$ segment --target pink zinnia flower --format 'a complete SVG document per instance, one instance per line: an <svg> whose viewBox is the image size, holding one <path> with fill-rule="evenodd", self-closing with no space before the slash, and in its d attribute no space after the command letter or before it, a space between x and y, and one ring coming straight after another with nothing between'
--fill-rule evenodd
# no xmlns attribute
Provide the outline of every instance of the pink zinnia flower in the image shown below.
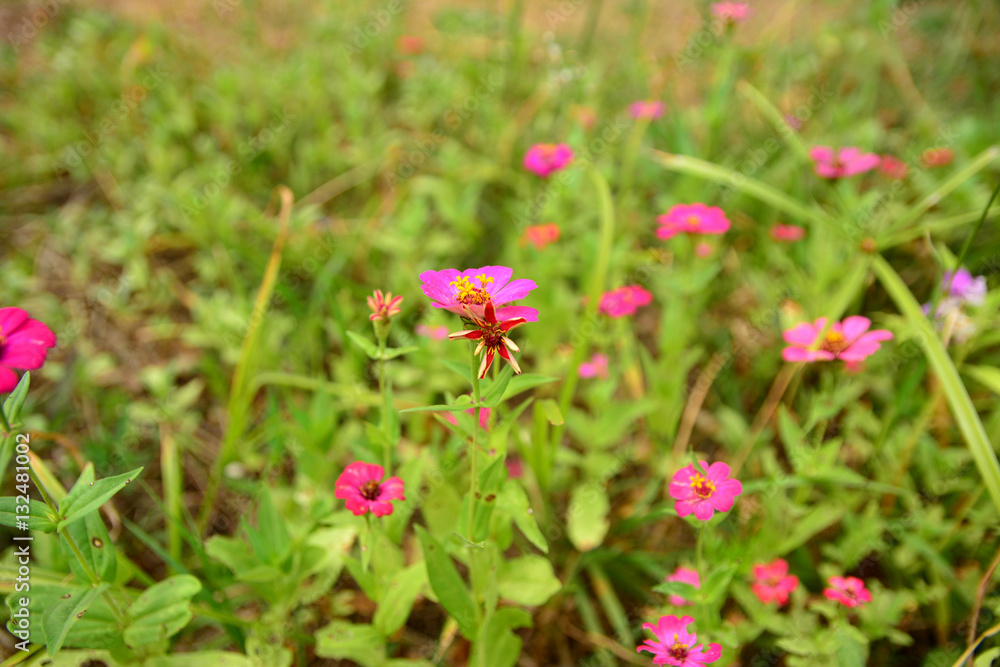
<svg viewBox="0 0 1000 667"><path fill-rule="evenodd" d="M731 23L737 23L742 22L748 18L750 12L750 8L748 4L743 2L723 2L711 4L711 12L718 18Z"/></svg>
<svg viewBox="0 0 1000 667"><path fill-rule="evenodd" d="M372 312L370 316L370 320L375 321L387 320L401 312L399 305L405 297L401 296L393 297L391 292L384 294L380 290L376 289L372 296L367 297L367 303Z"/></svg>
<svg viewBox="0 0 1000 667"><path fill-rule="evenodd" d="M422 324L417 324L414 331L419 335L431 338L437 340L442 340L448 338L449 329L445 326L430 326Z"/></svg>
<svg viewBox="0 0 1000 667"><path fill-rule="evenodd" d="M618 318L634 314L638 308L652 302L652 294L637 284L617 288L602 295L599 307L600 311L613 318Z"/></svg>
<svg viewBox="0 0 1000 667"><path fill-rule="evenodd" d="M933 148L925 150L920 157L921 162L925 167L930 168L950 165L954 158L954 152L948 148Z"/></svg>
<svg viewBox="0 0 1000 667"><path fill-rule="evenodd" d="M881 163L879 169L882 174L889 178L899 180L906 177L908 170L907 164L893 156L884 154L881 158Z"/></svg>
<svg viewBox="0 0 1000 667"><path fill-rule="evenodd" d="M770 235L775 241L784 242L792 242L800 240L805 237L805 229L794 225L776 224L770 229Z"/></svg>
<svg viewBox="0 0 1000 667"><path fill-rule="evenodd" d="M531 146L525 155L523 162L525 168L541 177L546 178L552 173L564 168L573 160L574 154L570 147L565 144L536 144Z"/></svg>
<svg viewBox="0 0 1000 667"><path fill-rule="evenodd" d="M550 244L556 241L560 238L560 228L554 223L544 223L544 224L528 226L521 240L521 245L531 244L539 251L543 250Z"/></svg>
<svg viewBox="0 0 1000 667"><path fill-rule="evenodd" d="M829 588L824 590L824 596L831 600L837 601L850 608L859 607L872 601L871 592L867 590L864 581L855 577L845 577L835 576L828 579Z"/></svg>
<svg viewBox="0 0 1000 667"><path fill-rule="evenodd" d="M711 207L701 203L694 203L689 205L679 204L674 206L665 214L658 217L659 228L656 235L662 239L669 239L681 233L704 234L724 234L730 227L730 223L721 208Z"/></svg>
<svg viewBox="0 0 1000 667"><path fill-rule="evenodd" d="M823 317L817 319L813 324L801 323L783 333L784 340L792 345L783 349L782 355L785 360L791 362L829 361L835 359L856 363L863 361L881 347L880 342L893 339L893 334L886 330L868 331L872 323L867 317L851 316L840 322L835 322L824 335L822 333L827 324L827 318Z"/></svg>
<svg viewBox="0 0 1000 667"><path fill-rule="evenodd" d="M595 353L589 362L585 362L580 365L578 371L580 377L587 378L599 377L605 380L608 376L608 357L600 353Z"/></svg>
<svg viewBox="0 0 1000 667"><path fill-rule="evenodd" d="M629 112L634 119L646 119L653 120L662 117L665 111L665 103L655 100L640 100L632 103L629 108Z"/></svg>
<svg viewBox="0 0 1000 667"><path fill-rule="evenodd" d="M32 370L40 368L46 359L48 349L56 346L56 337L50 329L40 321L31 318L25 310L15 307L0 308L0 392L10 392L17 386L19 378L11 369Z"/></svg>
<svg viewBox="0 0 1000 667"><path fill-rule="evenodd" d="M767 604L777 602L779 606L787 603L790 593L797 589L799 582L797 576L788 574L788 564L786 560L779 558L770 563L753 565L754 582L751 587L754 593L762 603Z"/></svg>
<svg viewBox="0 0 1000 667"><path fill-rule="evenodd" d="M511 353L519 352L519 347L506 335L510 330L527 322L523 316L499 321L492 302L486 302L484 319L472 318L477 329L459 331L449 334L449 339L456 340L460 338L480 341L473 354L478 355L484 351L479 371L479 379L484 378L491 365L496 354L508 362L513 369L514 373L520 374L521 370L516 360Z"/></svg>
<svg viewBox="0 0 1000 667"><path fill-rule="evenodd" d="M392 514L393 510L392 500L404 500L404 484L399 477L391 477L383 482L384 470L381 466L358 461L348 465L338 478L335 485L335 498L346 500L346 508L359 517L370 510L375 516L383 516Z"/></svg>
<svg viewBox="0 0 1000 667"><path fill-rule="evenodd" d="M880 165L881 159L878 155L871 153L862 153L860 149L855 147L845 147L836 152L828 146L816 146L810 149L809 156L815 163L814 170L816 174L823 178L832 179L847 177L866 172L876 168Z"/></svg>
<svg viewBox="0 0 1000 667"><path fill-rule="evenodd" d="M423 293L434 301L433 307L446 309L467 318L481 319L485 316L484 306L490 302L496 307L523 298L538 285L533 281L525 279L511 280L513 269L502 266L486 266L461 272L455 269L447 269L440 271L425 271L419 276L423 282L421 289ZM537 321L538 311L532 307L508 306L497 310L498 319L522 318L531 322Z"/></svg>
<svg viewBox="0 0 1000 667"><path fill-rule="evenodd" d="M707 521L714 515L715 511L724 512L732 508L736 496L742 493L742 485L738 480L729 478L730 469L728 465L719 461L710 466L703 461L698 463L705 472L698 469L692 464L678 471L673 477L669 488L670 496L676 500L675 509L681 518L693 513L697 519Z"/></svg>
<svg viewBox="0 0 1000 667"><path fill-rule="evenodd" d="M679 566L672 574L667 576L663 581L670 582L679 582L689 584L695 588L700 590L700 577L698 571L694 569ZM679 595L671 595L667 597L670 605L677 606L685 606L694 604L685 598Z"/></svg>
<svg viewBox="0 0 1000 667"><path fill-rule="evenodd" d="M689 632L686 627L694 621L690 616L678 617L670 615L660 617L656 625L645 623L643 628L652 632L656 637L656 641L648 639L641 646L637 647L637 652L645 651L653 654L655 665L669 665L675 667L695 667L716 661L721 655L721 645L712 642L706 651L701 644L697 644L697 635Z"/></svg>

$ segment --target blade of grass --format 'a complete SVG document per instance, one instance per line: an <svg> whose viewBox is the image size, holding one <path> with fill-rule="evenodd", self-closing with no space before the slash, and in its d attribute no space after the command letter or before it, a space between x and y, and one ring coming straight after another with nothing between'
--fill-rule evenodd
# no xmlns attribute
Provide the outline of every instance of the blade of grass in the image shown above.
<svg viewBox="0 0 1000 667"><path fill-rule="evenodd" d="M800 135L789 126L780 110L761 92L746 80L740 80L737 84L737 90L753 104L763 116L767 119L789 147L795 152L802 162L809 162L808 150Z"/></svg>
<svg viewBox="0 0 1000 667"><path fill-rule="evenodd" d="M879 241L877 248L881 251L899 245L920 237L927 233L944 231L967 224L980 218L984 214L979 211L972 211L958 215L931 221L907 230L899 232ZM1000 206L985 210L985 218L992 218L1000 215Z"/></svg>
<svg viewBox="0 0 1000 667"><path fill-rule="evenodd" d="M883 257L876 256L873 263L873 269L879 280L910 324L917 329L919 341L931 367L940 381L953 416L979 470L990 496L998 510L1000 510L1000 463L977 412L955 366L941 341L925 317L918 302L893 268Z"/></svg>
<svg viewBox="0 0 1000 667"><path fill-rule="evenodd" d="M174 561L179 561L181 557L181 537L178 528L181 516L182 474L180 459L172 432L168 423L160 423L160 432L161 450L160 454L162 481L165 508L167 516L168 545L169 553Z"/></svg>
<svg viewBox="0 0 1000 667"><path fill-rule="evenodd" d="M634 639L628 619L623 607L618 597L604 572L597 565L591 564L586 568L591 580L594 591L618 637L619 642L627 646L634 645Z"/></svg>

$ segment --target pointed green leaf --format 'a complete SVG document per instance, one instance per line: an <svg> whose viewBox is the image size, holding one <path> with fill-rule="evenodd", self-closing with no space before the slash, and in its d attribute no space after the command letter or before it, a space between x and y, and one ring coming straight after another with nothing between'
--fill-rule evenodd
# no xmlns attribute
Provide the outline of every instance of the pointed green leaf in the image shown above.
<svg viewBox="0 0 1000 667"><path fill-rule="evenodd" d="M378 601L378 606L372 620L372 624L383 636L388 637L394 634L406 621L409 616L415 601L422 587L427 580L425 563L419 562L393 574L384 588L382 599Z"/></svg>
<svg viewBox="0 0 1000 667"><path fill-rule="evenodd" d="M59 510L62 518L57 527L60 531L69 524L96 510L141 473L144 468L140 467L128 473L95 481L83 481L83 475L67 496L59 504Z"/></svg>
<svg viewBox="0 0 1000 667"><path fill-rule="evenodd" d="M3 406L3 412L12 427L20 423L19 421L20 415L30 384L30 372L25 372L15 388L4 401Z"/></svg>
<svg viewBox="0 0 1000 667"><path fill-rule="evenodd" d="M528 540L543 552L548 553L548 544L538 525L526 493L517 480L509 479L500 494L498 501L498 508L508 513L514 520L518 527Z"/></svg>
<svg viewBox="0 0 1000 667"><path fill-rule="evenodd" d="M384 638L372 625L358 625L343 621L334 621L326 626L316 631L316 655L323 658L353 661L364 667L383 667L386 660Z"/></svg>
<svg viewBox="0 0 1000 667"><path fill-rule="evenodd" d="M16 496L0 497L0 525L18 529L18 521L26 521L29 530L36 530L47 533L55 532L56 526L49 514L47 506L42 501L30 500L27 506L27 513L23 512L25 506L23 502L19 502ZM22 512L18 512L19 507Z"/></svg>
<svg viewBox="0 0 1000 667"><path fill-rule="evenodd" d="M567 518L567 533L571 542L579 551L588 551L600 545L607 533L610 525L608 518L610 505L606 490L596 482L581 484L574 488L571 495Z"/></svg>
<svg viewBox="0 0 1000 667"><path fill-rule="evenodd" d="M481 400L482 404L487 407L492 408L498 405L501 401L513 375L513 369L509 364L505 364L498 378L489 388Z"/></svg>
<svg viewBox="0 0 1000 667"><path fill-rule="evenodd" d="M502 598L527 606L539 606L544 604L562 588L562 584L555 574L551 563L548 559L535 555L529 555L514 559L501 561L497 573L499 593Z"/></svg>
<svg viewBox="0 0 1000 667"><path fill-rule="evenodd" d="M101 581L113 582L117 571L117 559L111 539L100 515L94 513L86 515L82 521L77 521L64 528L60 535L60 546L74 575L81 581L88 581L89 577L78 561L68 544L66 537L67 533L71 537L93 572L97 574Z"/></svg>
<svg viewBox="0 0 1000 667"><path fill-rule="evenodd" d="M523 610L511 607L505 607L494 613L484 625L475 642L472 653L472 659L469 664L479 667L514 667L521 652L522 640L511 630L532 625L531 616Z"/></svg>
<svg viewBox="0 0 1000 667"><path fill-rule="evenodd" d="M95 587L86 587L75 589L65 594L59 602L46 609L42 616L42 626L46 639L46 648L50 656L55 656L62 646L72 626L83 617L90 605L96 597L109 588L109 583L102 583Z"/></svg>
<svg viewBox="0 0 1000 667"><path fill-rule="evenodd" d="M155 643L166 639L183 629L191 621L190 599L202 589L200 581L192 575L175 575L150 587L139 596L129 610L130 623L124 632L124 639L130 647L135 648Z"/></svg>
<svg viewBox="0 0 1000 667"><path fill-rule="evenodd" d="M379 356L379 351L376 344L352 331L348 330L346 333L352 343L362 350L370 359L377 360Z"/></svg>
<svg viewBox="0 0 1000 667"><path fill-rule="evenodd" d="M478 624L475 605L470 594L450 557L439 542L421 526L416 525L416 532L422 546L427 570L428 579L435 594L442 605L457 623L462 634L468 639L475 639Z"/></svg>

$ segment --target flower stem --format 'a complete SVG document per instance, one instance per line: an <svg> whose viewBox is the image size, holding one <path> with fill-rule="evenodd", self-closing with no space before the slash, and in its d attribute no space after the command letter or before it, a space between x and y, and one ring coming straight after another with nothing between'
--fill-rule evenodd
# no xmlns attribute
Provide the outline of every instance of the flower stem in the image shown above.
<svg viewBox="0 0 1000 667"><path fill-rule="evenodd" d="M696 566L701 578L700 581L704 582L707 576L707 573L704 568L704 537L706 530L706 522L702 522L699 528L696 546Z"/></svg>
<svg viewBox="0 0 1000 667"><path fill-rule="evenodd" d="M764 428L770 420L796 372L802 364L786 364L776 377L769 391L764 404L755 419L748 434L731 464L731 474L735 476L747 459Z"/></svg>
<svg viewBox="0 0 1000 667"><path fill-rule="evenodd" d="M389 442L388 415L389 404L385 376L385 342L384 338L378 338L378 375L379 391L381 399L380 420L380 429L385 436L384 451L384 465L385 475L389 476L391 465L391 443Z"/></svg>
<svg viewBox="0 0 1000 667"><path fill-rule="evenodd" d="M480 408L474 408L473 435L469 450L470 466L471 476L470 474L469 515L468 525L469 531L468 536L469 542L476 542L473 535L475 511L477 502L477 462L479 425L478 412ZM474 405L479 403L481 391L475 352L475 343L470 340L470 359L471 377Z"/></svg>

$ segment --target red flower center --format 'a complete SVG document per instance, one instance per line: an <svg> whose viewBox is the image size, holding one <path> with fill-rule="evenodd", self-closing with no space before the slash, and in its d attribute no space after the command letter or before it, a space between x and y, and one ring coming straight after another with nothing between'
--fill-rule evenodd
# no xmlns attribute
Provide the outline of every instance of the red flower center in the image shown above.
<svg viewBox="0 0 1000 667"><path fill-rule="evenodd" d="M771 575L770 577L766 578L764 583L768 586L774 588L779 586L782 582L782 577L775 575Z"/></svg>
<svg viewBox="0 0 1000 667"><path fill-rule="evenodd" d="M687 659L689 646L680 642L677 635L674 636L674 644L668 649L668 653L671 658L682 660Z"/></svg>
<svg viewBox="0 0 1000 667"><path fill-rule="evenodd" d="M843 334L837 331L832 330L827 332L821 345L821 349L830 352L834 354L838 354L847 348L849 345Z"/></svg>
<svg viewBox="0 0 1000 667"><path fill-rule="evenodd" d="M706 478L699 474L696 474L690 478L690 485L695 494L704 499L711 497L716 488L714 484Z"/></svg>
<svg viewBox="0 0 1000 667"><path fill-rule="evenodd" d="M381 491L379 483L375 480L370 480L358 488L363 498L369 501L374 501L378 499Z"/></svg>

